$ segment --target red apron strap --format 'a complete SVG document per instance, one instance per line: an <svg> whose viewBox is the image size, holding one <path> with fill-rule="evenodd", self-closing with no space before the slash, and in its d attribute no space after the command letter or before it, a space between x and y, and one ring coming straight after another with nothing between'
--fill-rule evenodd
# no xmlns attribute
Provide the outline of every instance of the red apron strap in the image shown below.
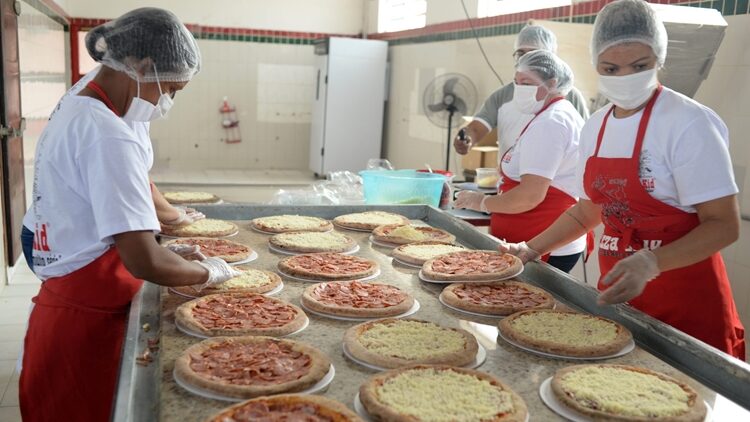
<svg viewBox="0 0 750 422"><path fill-rule="evenodd" d="M97 83L93 81L88 82L86 86L88 88L95 92L108 108L119 117L123 116L117 109L114 105L109 97L103 89Z"/></svg>

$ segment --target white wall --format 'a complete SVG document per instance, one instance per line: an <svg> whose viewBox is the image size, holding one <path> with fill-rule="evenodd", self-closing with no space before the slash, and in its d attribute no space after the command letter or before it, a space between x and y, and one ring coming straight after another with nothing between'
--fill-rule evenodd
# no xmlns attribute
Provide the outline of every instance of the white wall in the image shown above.
<svg viewBox="0 0 750 422"><path fill-rule="evenodd" d="M90 0L66 0L64 9L71 17L113 18L138 7L161 7L172 11L185 22L211 26L245 27L265 29L344 34L357 34L362 31L363 19L363 0L276 0L272 1L260 0L216 0L206 1L184 0L126 0L112 1Z"/></svg>
<svg viewBox="0 0 750 422"><path fill-rule="evenodd" d="M434 77L442 73L455 72L464 74L473 82L478 91L477 110L491 93L499 88L500 84L483 59L474 38L460 40L396 46L390 48L391 80L388 109L388 122L386 130L387 157L399 168L423 167L426 162L438 169L444 166L446 130L430 123L424 115L421 106L421 97L426 86ZM538 23L557 33L559 48L558 54L570 65L575 74L577 86L588 99L596 93L596 76L589 59L588 42L592 29L591 25L541 21ZM515 35L479 38L493 65L505 83L511 83L514 73L514 62L512 55ZM450 163L453 170L458 168L458 158Z"/></svg>

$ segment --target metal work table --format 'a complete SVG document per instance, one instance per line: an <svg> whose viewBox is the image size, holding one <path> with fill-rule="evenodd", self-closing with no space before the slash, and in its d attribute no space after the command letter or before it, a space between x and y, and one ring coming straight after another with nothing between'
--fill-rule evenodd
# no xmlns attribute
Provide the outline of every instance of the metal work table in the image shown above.
<svg viewBox="0 0 750 422"><path fill-rule="evenodd" d="M599 307L595 304L596 290L545 264L530 263L519 278L547 290L566 306L613 319L625 325L633 332L638 347L630 354L604 362L641 366L663 372L691 383L709 404L736 407L732 402L750 410L750 366L730 357L627 306ZM178 332L174 324L174 308L187 300L170 294L154 284L146 283L133 302L125 345L113 419L117 421L201 421L232 403L195 396L177 386L172 377L174 361L186 348L201 340ZM471 316L448 309L439 303L437 296L444 285L428 284L417 279L418 270L392 264L388 249L369 244L368 233L345 231L362 247L357 255L374 259L381 265L382 273L375 281L393 284L410 292L421 304L421 308L413 317L465 329L473 333L488 352L487 361L477 369L498 376L523 397L529 408L532 421L554 421L562 419L543 404L538 393L539 384L558 369L577 362L541 358L518 349L497 338L496 319ZM257 217L282 214L312 215L330 219L341 214L377 209L395 212L453 233L461 244L478 249L494 249L497 245L495 240L466 223L429 206L312 206L286 207L243 205L215 205L199 207L208 217L235 221L240 227L240 233L231 239L248 245L259 253L259 259L247 265L255 268L276 271L276 264L283 256L270 252L267 247L268 236L251 230L247 221ZM354 323L309 315L311 322L307 329L288 338L312 344L329 355L336 370L336 376L324 395L337 400L352 408L352 401L360 385L375 372L349 361L342 355L341 344L344 331ZM276 296L297 305L307 283L284 279L284 290ZM160 348L153 353L154 360L145 366L136 363L136 358L158 339ZM740 409L739 420L750 420L750 412ZM148 323L149 331L142 329Z"/></svg>

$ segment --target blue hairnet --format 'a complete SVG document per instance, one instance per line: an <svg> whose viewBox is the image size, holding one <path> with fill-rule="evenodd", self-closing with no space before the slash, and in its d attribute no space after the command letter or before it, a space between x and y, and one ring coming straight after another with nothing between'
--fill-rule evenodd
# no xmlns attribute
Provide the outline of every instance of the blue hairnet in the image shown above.
<svg viewBox="0 0 750 422"><path fill-rule="evenodd" d="M96 61L113 69L124 72L134 79L143 82L167 81L178 82L187 82L200 71L201 57L196 41L190 32L172 12L158 8L139 8L125 14L118 18L92 29L86 36L86 47L91 57Z"/></svg>
<svg viewBox="0 0 750 422"><path fill-rule="evenodd" d="M600 54L609 48L623 43L638 42L649 46L653 49L659 64L663 65L666 59L667 47L667 35L665 27L652 8L644 0L619 0L605 6L597 15L594 25L591 46L592 61L596 65Z"/></svg>
<svg viewBox="0 0 750 422"><path fill-rule="evenodd" d="M525 49L540 50L546 50L555 53L557 52L557 43L556 36L550 30L538 25L528 24L522 28L517 37L515 42L515 46L514 50Z"/></svg>
<svg viewBox="0 0 750 422"><path fill-rule="evenodd" d="M536 50L525 54L521 57L516 65L516 70L523 72L532 72L554 93L565 95L572 89L574 81L574 76L570 67L561 59L553 53L545 50ZM549 81L555 81L554 85L550 85Z"/></svg>

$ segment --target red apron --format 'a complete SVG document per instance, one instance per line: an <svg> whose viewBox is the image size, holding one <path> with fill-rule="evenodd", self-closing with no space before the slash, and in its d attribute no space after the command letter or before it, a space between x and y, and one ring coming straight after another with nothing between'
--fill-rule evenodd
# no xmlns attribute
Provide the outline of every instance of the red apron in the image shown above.
<svg viewBox="0 0 750 422"><path fill-rule="evenodd" d="M655 249L681 238L700 224L697 214L684 211L653 198L641 184L639 173L640 152L654 105L662 89L661 85L649 101L641 118L632 155L628 158L603 158L598 156L608 118L614 107L606 114L599 132L595 152L587 161L584 176L584 186L591 201L601 206L605 230L599 245L599 260L601 275L606 275L619 260L642 248ZM628 302L635 308L717 348L740 359L745 360L744 329L739 319L733 299L729 282L721 256L718 252L703 261L678 269L667 271L648 283L642 294ZM598 289L606 289L600 278Z"/></svg>
<svg viewBox="0 0 750 422"><path fill-rule="evenodd" d="M494 236L512 243L516 243L529 240L541 233L557 220L562 213L576 204L577 200L566 193L550 185L543 201L534 208L525 212L516 214L496 213L491 213L490 233ZM518 186L520 182L512 179L505 174L502 169L502 163L506 161L507 155L512 147L502 155L500 170L503 182L499 188L500 193L506 192ZM554 103L565 98L558 96L538 112L524 128L517 139L516 144L521 141L521 138L533 120L542 113ZM542 257L544 261L548 260L549 254Z"/></svg>
<svg viewBox="0 0 750 422"><path fill-rule="evenodd" d="M47 421L62 419L80 421L110 421L130 302L141 287L142 281L135 278L125 268L114 246L101 256L86 266L64 276L47 279L36 297L31 300L36 304L30 316L24 344L23 367L19 383L20 407L24 422Z"/></svg>

